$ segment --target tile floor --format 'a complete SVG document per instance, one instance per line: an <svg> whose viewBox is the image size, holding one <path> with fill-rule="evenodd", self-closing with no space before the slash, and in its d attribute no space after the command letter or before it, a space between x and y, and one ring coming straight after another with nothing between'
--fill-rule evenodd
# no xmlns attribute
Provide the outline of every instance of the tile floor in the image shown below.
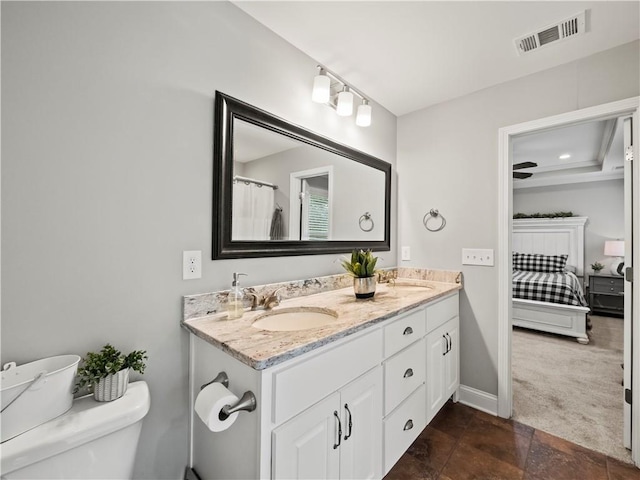
<svg viewBox="0 0 640 480"><path fill-rule="evenodd" d="M607 456L511 420L504 420L457 403L448 402L388 474L384 480L465 480L472 479L483 480L512 479L535 480L625 480L629 479L640 480L640 470Z"/></svg>

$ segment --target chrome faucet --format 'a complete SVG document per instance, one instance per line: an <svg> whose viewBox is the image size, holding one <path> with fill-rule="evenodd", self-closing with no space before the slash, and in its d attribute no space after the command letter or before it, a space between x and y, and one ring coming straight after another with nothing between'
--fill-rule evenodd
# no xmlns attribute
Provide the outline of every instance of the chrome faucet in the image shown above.
<svg viewBox="0 0 640 480"><path fill-rule="evenodd" d="M397 271L395 270L393 271L378 271L378 283L383 284L381 283L386 283L393 284L397 278Z"/></svg>
<svg viewBox="0 0 640 480"><path fill-rule="evenodd" d="M280 304L281 298L278 292L285 287L281 287L270 293L263 295L259 295L255 293L248 293L253 297L252 299L251 310L257 310L259 309L270 310Z"/></svg>

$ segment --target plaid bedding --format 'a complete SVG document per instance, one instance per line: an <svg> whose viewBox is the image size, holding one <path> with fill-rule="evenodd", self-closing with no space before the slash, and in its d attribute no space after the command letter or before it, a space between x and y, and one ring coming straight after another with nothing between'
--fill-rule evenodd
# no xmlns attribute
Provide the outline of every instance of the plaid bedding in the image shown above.
<svg viewBox="0 0 640 480"><path fill-rule="evenodd" d="M566 272L556 272L552 273L538 272L514 270L512 282L513 290L513 298L532 300L578 306L588 306L583 294L580 282L574 273Z"/></svg>

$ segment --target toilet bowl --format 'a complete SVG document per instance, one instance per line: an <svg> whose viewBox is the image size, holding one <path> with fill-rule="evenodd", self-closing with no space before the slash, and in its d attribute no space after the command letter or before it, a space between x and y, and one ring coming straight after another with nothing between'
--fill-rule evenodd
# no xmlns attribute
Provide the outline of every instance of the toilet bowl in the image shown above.
<svg viewBox="0 0 640 480"><path fill-rule="evenodd" d="M3 443L0 449L0 472L3 479L131 479L142 422L150 407L150 396L146 381L130 383L124 396L112 402L97 402L92 395L76 399L68 412Z"/></svg>

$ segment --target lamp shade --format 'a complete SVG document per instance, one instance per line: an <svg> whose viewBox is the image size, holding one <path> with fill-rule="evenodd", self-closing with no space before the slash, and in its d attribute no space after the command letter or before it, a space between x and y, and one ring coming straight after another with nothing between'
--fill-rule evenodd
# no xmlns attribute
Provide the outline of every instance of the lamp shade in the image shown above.
<svg viewBox="0 0 640 480"><path fill-rule="evenodd" d="M372 108L365 99L362 104L358 106L356 120L356 125L363 127L371 126L371 122Z"/></svg>
<svg viewBox="0 0 640 480"><path fill-rule="evenodd" d="M314 78L312 94L312 101L319 103L327 103L330 98L330 78L326 75L321 72L317 75Z"/></svg>
<svg viewBox="0 0 640 480"><path fill-rule="evenodd" d="M338 94L336 111L339 116L348 116L352 115L353 111L353 94L346 88Z"/></svg>
<svg viewBox="0 0 640 480"><path fill-rule="evenodd" d="M615 240L617 241L606 241L604 248L604 255L609 256L620 257L624 257L625 253L625 246L623 241Z"/></svg>

